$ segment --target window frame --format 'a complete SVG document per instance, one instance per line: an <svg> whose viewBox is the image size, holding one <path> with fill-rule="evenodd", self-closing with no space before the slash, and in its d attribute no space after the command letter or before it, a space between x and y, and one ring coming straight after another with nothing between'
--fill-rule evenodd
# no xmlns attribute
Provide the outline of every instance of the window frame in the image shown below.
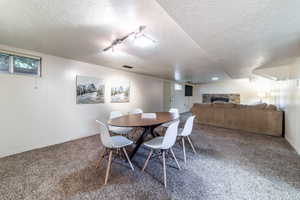
<svg viewBox="0 0 300 200"><path fill-rule="evenodd" d="M41 57L31 55L27 54L20 53L7 51L3 50L0 49L0 53L1 53L9 55L9 66L8 71L0 71L0 73L7 74L16 75L20 75L34 77L41 77L42 59ZM16 56L26 58L34 59L38 61L37 73L35 74L25 73L19 72L15 72L14 69L15 68L14 63L14 56Z"/></svg>

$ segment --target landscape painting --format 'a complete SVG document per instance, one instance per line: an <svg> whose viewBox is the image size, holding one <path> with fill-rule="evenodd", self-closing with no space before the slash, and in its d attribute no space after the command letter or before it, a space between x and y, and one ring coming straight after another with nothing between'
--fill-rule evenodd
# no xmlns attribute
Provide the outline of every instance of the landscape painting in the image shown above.
<svg viewBox="0 0 300 200"><path fill-rule="evenodd" d="M76 79L76 88L77 86L76 93L77 93L76 100L77 104L95 104L104 103L105 99L105 85L103 80L94 77L82 76L77 76Z"/></svg>
<svg viewBox="0 0 300 200"><path fill-rule="evenodd" d="M124 81L118 80L120 81L112 81L111 84L111 102L114 103L124 103L129 102L130 94L130 81Z"/></svg>

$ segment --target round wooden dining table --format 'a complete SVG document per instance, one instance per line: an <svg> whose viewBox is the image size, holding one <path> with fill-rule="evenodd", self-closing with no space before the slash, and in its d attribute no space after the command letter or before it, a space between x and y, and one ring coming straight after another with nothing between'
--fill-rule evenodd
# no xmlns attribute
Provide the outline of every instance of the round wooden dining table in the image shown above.
<svg viewBox="0 0 300 200"><path fill-rule="evenodd" d="M165 123L172 121L176 119L176 115L172 113L168 112L156 112L156 117L154 118L148 118L142 117L142 114L135 114L123 115L123 116L111 119L107 123L112 126L123 127L140 127L144 129L142 133L138 139L135 147L130 155L130 159L132 159L142 144L143 144L144 140L148 134L150 134L154 137L158 136L157 135L154 131L155 128Z"/></svg>

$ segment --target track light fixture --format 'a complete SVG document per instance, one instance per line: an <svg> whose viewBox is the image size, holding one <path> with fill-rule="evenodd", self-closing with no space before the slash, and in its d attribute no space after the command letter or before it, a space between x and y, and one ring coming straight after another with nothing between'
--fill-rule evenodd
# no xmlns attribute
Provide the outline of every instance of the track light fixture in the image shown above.
<svg viewBox="0 0 300 200"><path fill-rule="evenodd" d="M150 37L148 35L144 34L144 29L145 31L146 27L145 25L140 25L137 31L134 31L120 38L116 38L109 46L103 49L104 52L110 50L114 51L114 47L123 43L130 37L133 36L134 38L134 40L142 37L152 42L153 43L157 42L156 41Z"/></svg>

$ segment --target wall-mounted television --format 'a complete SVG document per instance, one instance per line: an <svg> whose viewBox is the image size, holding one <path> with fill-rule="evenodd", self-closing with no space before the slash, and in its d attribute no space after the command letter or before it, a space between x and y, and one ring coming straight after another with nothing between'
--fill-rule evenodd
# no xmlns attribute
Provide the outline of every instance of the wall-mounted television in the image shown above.
<svg viewBox="0 0 300 200"><path fill-rule="evenodd" d="M193 96L193 86L187 85L185 85L185 96Z"/></svg>

